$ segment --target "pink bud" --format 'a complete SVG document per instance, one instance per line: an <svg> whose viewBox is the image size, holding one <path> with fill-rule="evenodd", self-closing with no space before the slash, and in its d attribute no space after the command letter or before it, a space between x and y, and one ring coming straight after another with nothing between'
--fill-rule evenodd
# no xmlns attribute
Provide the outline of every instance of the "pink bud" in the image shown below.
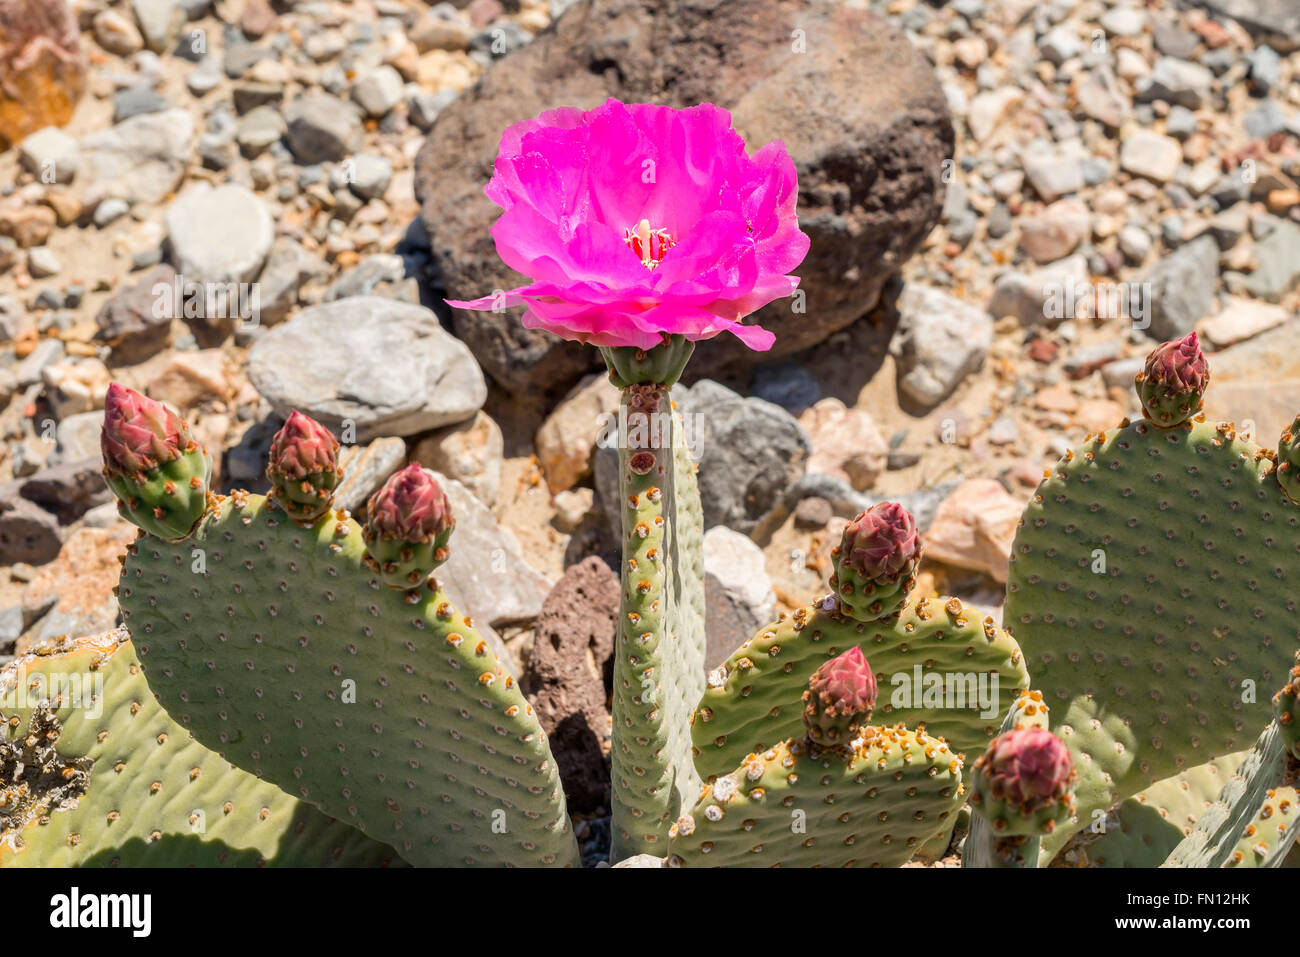
<svg viewBox="0 0 1300 957"><path fill-rule="evenodd" d="M413 463L389 478L382 488L369 499L367 525L372 534L383 540L412 543L432 541L452 526L453 522L448 501L438 482L429 471Z"/></svg>
<svg viewBox="0 0 1300 957"><path fill-rule="evenodd" d="M840 560L866 578L876 582L895 582L920 555L920 541L913 517L898 503L881 503L860 514L845 528L841 545Z"/></svg>
<svg viewBox="0 0 1300 957"><path fill-rule="evenodd" d="M331 432L315 420L295 410L274 437L270 449L270 470L284 481L296 481L318 473L336 470L339 444Z"/></svg>
<svg viewBox="0 0 1300 957"><path fill-rule="evenodd" d="M819 712L843 715L848 714L869 714L874 708L877 697L877 681L860 647L854 646L846 652L820 666L810 680L810 687Z"/></svg>
<svg viewBox="0 0 1300 957"><path fill-rule="evenodd" d="M1075 776L1074 759L1060 738L1043 728L1022 728L997 736L977 762L987 777L992 795L1026 809L1034 810L1059 801L1066 797Z"/></svg>
<svg viewBox="0 0 1300 957"><path fill-rule="evenodd" d="M107 392L101 446L105 465L111 474L134 476L173 460L192 448L194 443L183 421L162 404L117 383L111 383Z"/></svg>
<svg viewBox="0 0 1300 957"><path fill-rule="evenodd" d="M1208 364L1202 352L1196 332L1191 332L1183 338L1162 343L1148 357L1145 369L1149 378L1176 392L1204 391L1208 383Z"/></svg>

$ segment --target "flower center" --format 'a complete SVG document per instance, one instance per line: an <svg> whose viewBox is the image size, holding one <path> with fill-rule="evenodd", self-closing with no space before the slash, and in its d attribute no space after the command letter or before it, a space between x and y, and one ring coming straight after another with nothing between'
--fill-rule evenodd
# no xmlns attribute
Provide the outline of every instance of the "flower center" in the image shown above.
<svg viewBox="0 0 1300 957"><path fill-rule="evenodd" d="M677 244L666 229L652 229L648 219L642 219L635 228L625 228L624 241L641 260L648 269L654 269L664 257L667 251Z"/></svg>

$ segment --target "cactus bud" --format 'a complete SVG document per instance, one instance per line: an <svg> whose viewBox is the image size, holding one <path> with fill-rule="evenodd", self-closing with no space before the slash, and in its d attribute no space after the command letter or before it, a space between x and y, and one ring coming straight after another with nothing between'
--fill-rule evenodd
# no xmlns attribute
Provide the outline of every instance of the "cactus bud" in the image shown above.
<svg viewBox="0 0 1300 957"><path fill-rule="evenodd" d="M820 666L809 681L809 689L802 694L805 705L803 718L809 739L816 744L828 747L845 747L853 740L859 728L869 720L877 699L877 681L860 647L855 647Z"/></svg>
<svg viewBox="0 0 1300 957"><path fill-rule="evenodd" d="M1078 779L1072 756L1060 738L1043 728L1021 728L998 735L976 761L972 775L972 806L988 820L1000 835L1039 835L1051 832L1074 813L1073 787Z"/></svg>
<svg viewBox="0 0 1300 957"><path fill-rule="evenodd" d="M1276 476L1286 496L1293 502L1300 505L1300 416L1282 433L1278 444Z"/></svg>
<svg viewBox="0 0 1300 957"><path fill-rule="evenodd" d="M447 498L431 472L414 463L395 474L369 500L364 537L370 556L377 564L385 582L392 587L408 589L419 585L431 571L448 558L447 544L454 526Z"/></svg>
<svg viewBox="0 0 1300 957"><path fill-rule="evenodd" d="M881 503L860 514L846 526L840 544L833 552L835 570L830 580L843 609L851 616L862 621L873 621L895 612L906 603L907 594L915 583L915 574L921 557L921 544L913 518L902 506L895 503Z"/></svg>
<svg viewBox="0 0 1300 957"><path fill-rule="evenodd" d="M190 535L205 513L212 464L206 451L194 441L186 424L166 406L114 382L107 391L101 441L105 482L117 497L119 513L146 532L170 541L180 541Z"/></svg>
<svg viewBox="0 0 1300 957"><path fill-rule="evenodd" d="M272 493L277 503L294 519L301 522L314 522L329 510L333 491L343 476L337 464L339 443L324 426L300 412L294 411L272 440L267 475L272 485Z"/></svg>
<svg viewBox="0 0 1300 957"><path fill-rule="evenodd" d="M1185 422L1201 410L1205 391L1209 380L1209 368L1199 344L1197 334L1193 332L1182 338L1163 343L1155 348L1148 357L1143 371L1138 374L1135 381L1139 397L1149 420L1160 428L1172 428Z"/></svg>

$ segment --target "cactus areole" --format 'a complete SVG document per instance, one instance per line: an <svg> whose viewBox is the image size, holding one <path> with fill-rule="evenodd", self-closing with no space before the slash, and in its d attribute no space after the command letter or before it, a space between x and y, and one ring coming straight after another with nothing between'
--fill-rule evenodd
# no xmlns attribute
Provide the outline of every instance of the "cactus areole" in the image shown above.
<svg viewBox="0 0 1300 957"><path fill-rule="evenodd" d="M119 514L145 531L167 541L178 541L188 537L205 514L212 465L206 451L195 442L184 422L164 405L114 382L107 391L101 441L105 481L118 499Z"/></svg>

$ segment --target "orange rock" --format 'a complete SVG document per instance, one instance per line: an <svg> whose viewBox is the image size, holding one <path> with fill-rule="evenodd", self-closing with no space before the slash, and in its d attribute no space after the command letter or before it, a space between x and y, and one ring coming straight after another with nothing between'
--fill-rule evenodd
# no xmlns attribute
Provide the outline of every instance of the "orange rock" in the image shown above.
<svg viewBox="0 0 1300 957"><path fill-rule="evenodd" d="M0 0L0 149L44 127L68 122L86 86L86 65L80 49L78 24L65 0Z"/></svg>

